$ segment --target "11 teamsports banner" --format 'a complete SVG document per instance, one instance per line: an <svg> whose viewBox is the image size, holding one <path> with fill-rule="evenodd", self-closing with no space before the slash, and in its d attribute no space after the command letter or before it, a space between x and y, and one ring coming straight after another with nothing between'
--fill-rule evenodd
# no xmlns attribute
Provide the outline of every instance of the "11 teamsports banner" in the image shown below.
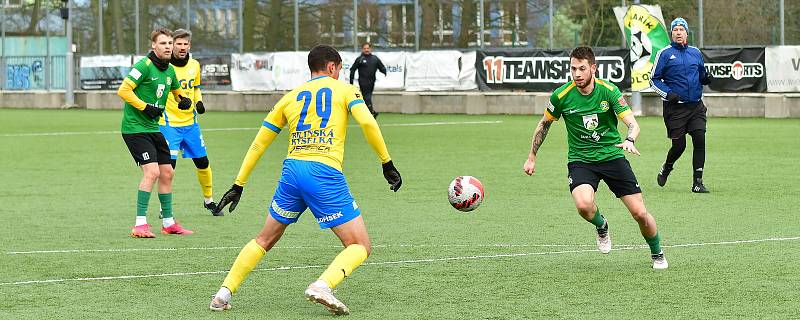
<svg viewBox="0 0 800 320"><path fill-rule="evenodd" d="M110 55L108 56L99 56L81 57L80 62L80 81L82 90L117 90L128 73L132 65L132 57L128 55Z"/></svg>
<svg viewBox="0 0 800 320"><path fill-rule="evenodd" d="M650 75L655 58L657 52L670 44L670 39L659 5L633 5L629 7L615 7L614 12L621 30L625 36L629 45L630 51L631 73L631 91L642 91L650 88Z"/></svg>
<svg viewBox="0 0 800 320"><path fill-rule="evenodd" d="M767 92L800 92L800 46L777 46L775 47L767 47L765 50L765 64L767 84Z"/></svg>
<svg viewBox="0 0 800 320"><path fill-rule="evenodd" d="M496 90L523 89L529 91L551 91L571 80L569 50L503 50L481 50L477 51L475 62L477 85L481 91ZM611 81L622 90L630 89L631 84L629 55L630 51L626 49L609 50L597 48L594 52L596 57L597 68L596 77Z"/></svg>
<svg viewBox="0 0 800 320"><path fill-rule="evenodd" d="M714 79L709 86L712 90L719 91L733 91L766 92L767 86L765 67L765 48L735 48L733 49L702 49L701 52L704 57L706 71L713 75Z"/></svg>

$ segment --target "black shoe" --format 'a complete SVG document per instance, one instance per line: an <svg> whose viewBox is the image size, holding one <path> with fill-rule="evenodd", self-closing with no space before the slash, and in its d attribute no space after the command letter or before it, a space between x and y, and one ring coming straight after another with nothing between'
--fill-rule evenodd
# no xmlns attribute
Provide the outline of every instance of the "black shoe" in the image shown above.
<svg viewBox="0 0 800 320"><path fill-rule="evenodd" d="M212 202L209 203L204 203L204 207L211 212L212 215L217 216L222 216L225 214L220 210L218 213L217 210L218 209L216 203Z"/></svg>
<svg viewBox="0 0 800 320"><path fill-rule="evenodd" d="M693 193L710 193L710 191L706 189L707 188L703 185L702 178L696 178L693 185L692 190Z"/></svg>
<svg viewBox="0 0 800 320"><path fill-rule="evenodd" d="M668 176L672 170L672 168L667 168L665 163L661 168L659 172L657 177L657 181L658 185L662 187L666 184Z"/></svg>

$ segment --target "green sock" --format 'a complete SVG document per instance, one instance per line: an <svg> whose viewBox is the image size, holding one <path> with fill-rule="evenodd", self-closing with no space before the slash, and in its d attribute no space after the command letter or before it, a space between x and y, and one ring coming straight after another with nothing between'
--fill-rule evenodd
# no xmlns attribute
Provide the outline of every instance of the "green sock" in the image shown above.
<svg viewBox="0 0 800 320"><path fill-rule="evenodd" d="M137 216L146 216L151 192L147 192L142 190L138 190L137 195Z"/></svg>
<svg viewBox="0 0 800 320"><path fill-rule="evenodd" d="M662 250L660 244L660 237L658 233L656 233L656 234L653 238L649 238L645 237L645 239L650 248L651 254L657 254L661 252Z"/></svg>
<svg viewBox="0 0 800 320"><path fill-rule="evenodd" d="M592 220L590 221L589 222L596 226L598 228L604 227L603 226L605 222L605 218L602 215L600 211L599 207L596 207L596 211L594 216Z"/></svg>
<svg viewBox="0 0 800 320"><path fill-rule="evenodd" d="M172 194L170 193L163 194L159 193L158 195L161 205L161 214L163 218L169 218L173 217L172 206Z"/></svg>

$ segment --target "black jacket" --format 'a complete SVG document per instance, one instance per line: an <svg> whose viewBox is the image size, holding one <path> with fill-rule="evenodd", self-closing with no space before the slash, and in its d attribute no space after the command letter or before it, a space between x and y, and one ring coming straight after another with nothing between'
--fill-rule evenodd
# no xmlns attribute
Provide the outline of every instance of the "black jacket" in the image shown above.
<svg viewBox="0 0 800 320"><path fill-rule="evenodd" d="M378 57L372 54L367 55L361 54L354 62L350 69L350 82L352 85L356 69L359 73L359 84L374 84L376 71L379 71L385 75L387 74L386 68Z"/></svg>

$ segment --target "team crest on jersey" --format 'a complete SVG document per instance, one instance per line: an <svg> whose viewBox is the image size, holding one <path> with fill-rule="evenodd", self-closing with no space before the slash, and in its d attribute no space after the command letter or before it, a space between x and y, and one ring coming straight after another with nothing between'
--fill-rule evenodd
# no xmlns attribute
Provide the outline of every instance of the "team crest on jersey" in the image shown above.
<svg viewBox="0 0 800 320"><path fill-rule="evenodd" d="M583 116L583 123L585 128L589 130L593 130L597 128L599 122L597 114L590 114L592 115L587 115Z"/></svg>
<svg viewBox="0 0 800 320"><path fill-rule="evenodd" d="M167 77L166 81L166 85L168 86L172 86L171 85L172 78L171 77Z"/></svg>
<svg viewBox="0 0 800 320"><path fill-rule="evenodd" d="M605 101L601 101L600 105L601 111L605 112L606 111L609 109L609 104L608 102L604 100Z"/></svg>

